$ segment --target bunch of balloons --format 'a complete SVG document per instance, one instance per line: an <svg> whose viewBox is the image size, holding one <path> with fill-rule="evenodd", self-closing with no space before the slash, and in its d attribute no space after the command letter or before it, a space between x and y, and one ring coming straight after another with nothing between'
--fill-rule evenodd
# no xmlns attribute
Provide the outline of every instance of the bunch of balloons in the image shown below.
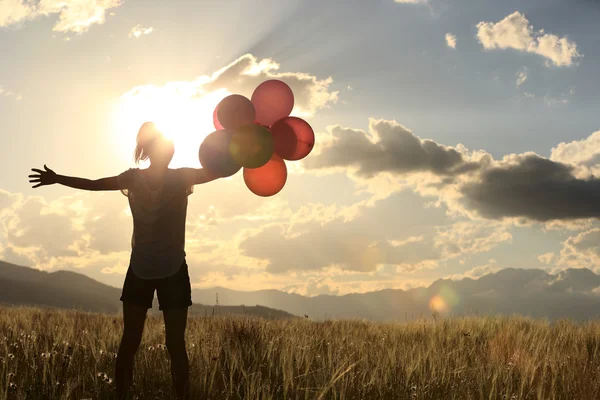
<svg viewBox="0 0 600 400"><path fill-rule="evenodd" d="M206 137L199 149L199 158L203 167L212 170L222 177L232 176L242 168L245 184L254 194L265 197L275 195L284 187L287 179L287 169L285 161L299 160L307 156L312 150L315 140L314 132L310 125L302 119L290 115L294 105L294 96L290 86L279 80L267 80L259 85L253 92L251 99L237 94L226 97L216 107L213 114L213 123L217 130Z"/></svg>

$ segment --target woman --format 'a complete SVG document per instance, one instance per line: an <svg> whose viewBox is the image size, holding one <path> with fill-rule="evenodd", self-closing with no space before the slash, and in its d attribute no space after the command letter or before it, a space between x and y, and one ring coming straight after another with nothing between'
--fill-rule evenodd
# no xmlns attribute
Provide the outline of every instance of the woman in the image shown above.
<svg viewBox="0 0 600 400"><path fill-rule="evenodd" d="M30 181L36 184L33 188L57 183L74 188L93 191L108 190L120 190L127 196L133 217L132 253L120 300L123 304L124 331L118 352L115 369L116 390L119 398L125 398L133 377L133 366L134 356L141 341L147 309L151 308L155 289L165 322L166 344L171 360L171 371L173 386L178 399L189 399L189 365L185 342L185 335L188 307L192 304L190 283L184 250L185 236L185 223L188 200L187 196L193 192L193 185L206 183L219 177L206 169L183 168L175 169L168 168L174 154L174 144L165 138L152 122L143 123L138 133L134 159L137 166L141 160L151 160L148 169L130 169L116 176L94 180L58 175L44 164L44 170L31 169L38 174L29 175Z"/></svg>

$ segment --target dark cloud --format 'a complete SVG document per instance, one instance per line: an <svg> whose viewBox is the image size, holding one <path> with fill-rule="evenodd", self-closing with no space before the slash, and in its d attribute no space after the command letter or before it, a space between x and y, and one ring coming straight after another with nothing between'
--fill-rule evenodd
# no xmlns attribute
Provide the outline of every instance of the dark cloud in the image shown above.
<svg viewBox="0 0 600 400"><path fill-rule="evenodd" d="M464 204L467 208L477 210L483 217L496 219L504 217L524 217L538 221L561 220L600 217L600 180L595 178L586 180L574 178L572 166L552 161L533 154L526 154L513 157L515 162L491 168L482 172L479 180L465 185L461 189Z"/></svg>
<svg viewBox="0 0 600 400"><path fill-rule="evenodd" d="M332 128L333 141L327 145L321 153L307 159L304 164L307 169L323 169L335 167L355 167L359 178L367 179L381 172L389 172L401 175L426 171L438 176L432 179L420 181L421 187L436 189L439 197L467 209L475 211L484 218L499 219L506 217L521 217L536 221L569 220L600 217L600 179L594 177L583 179L575 176L576 166L541 157L533 153L514 154L507 156L501 161L494 162L489 154L480 151L475 162L454 148L445 146L432 141L418 138L409 130L394 121L375 120L371 119L369 132L339 127ZM461 197L456 201L444 198L444 188L453 187ZM582 148L588 154L592 135ZM569 158L578 158L570 154Z"/></svg>
<svg viewBox="0 0 600 400"><path fill-rule="evenodd" d="M336 167L355 167L359 176L368 178L382 172L409 173L413 172L426 171L439 175L455 176L478 169L479 165L465 160L460 152L453 148L441 145L431 140L421 139L403 126L393 121L377 120L370 120L370 132L378 138L374 141L370 140L368 132L335 126L331 132L335 140L319 154L306 159L304 164L307 169L314 169Z"/></svg>

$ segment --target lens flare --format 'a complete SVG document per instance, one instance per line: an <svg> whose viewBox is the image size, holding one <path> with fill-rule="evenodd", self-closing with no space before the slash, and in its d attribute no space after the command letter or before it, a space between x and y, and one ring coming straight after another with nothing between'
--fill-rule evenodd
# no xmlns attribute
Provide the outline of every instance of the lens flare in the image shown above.
<svg viewBox="0 0 600 400"><path fill-rule="evenodd" d="M441 313L449 312L460 303L460 299L456 292L451 288L444 285L439 290L437 294L431 297L429 301L429 308L433 311L437 311Z"/></svg>

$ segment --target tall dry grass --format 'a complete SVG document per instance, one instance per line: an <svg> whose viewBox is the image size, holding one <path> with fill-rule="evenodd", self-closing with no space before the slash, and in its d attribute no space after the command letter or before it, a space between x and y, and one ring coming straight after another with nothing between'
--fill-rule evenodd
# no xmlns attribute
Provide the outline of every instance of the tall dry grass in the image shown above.
<svg viewBox="0 0 600 400"><path fill-rule="evenodd" d="M345 320L314 322L305 319L272 321L230 316L189 319L186 342L190 359L193 399L596 399L600 398L600 323L576 324L566 320L554 324L520 317L468 317L396 324ZM113 372L122 326L122 319L114 316L30 308L0 308L0 399L110 399L114 392ZM164 326L161 318L148 317L141 347L136 356L133 395L140 399L171 399L171 386L168 354L164 347Z"/></svg>

